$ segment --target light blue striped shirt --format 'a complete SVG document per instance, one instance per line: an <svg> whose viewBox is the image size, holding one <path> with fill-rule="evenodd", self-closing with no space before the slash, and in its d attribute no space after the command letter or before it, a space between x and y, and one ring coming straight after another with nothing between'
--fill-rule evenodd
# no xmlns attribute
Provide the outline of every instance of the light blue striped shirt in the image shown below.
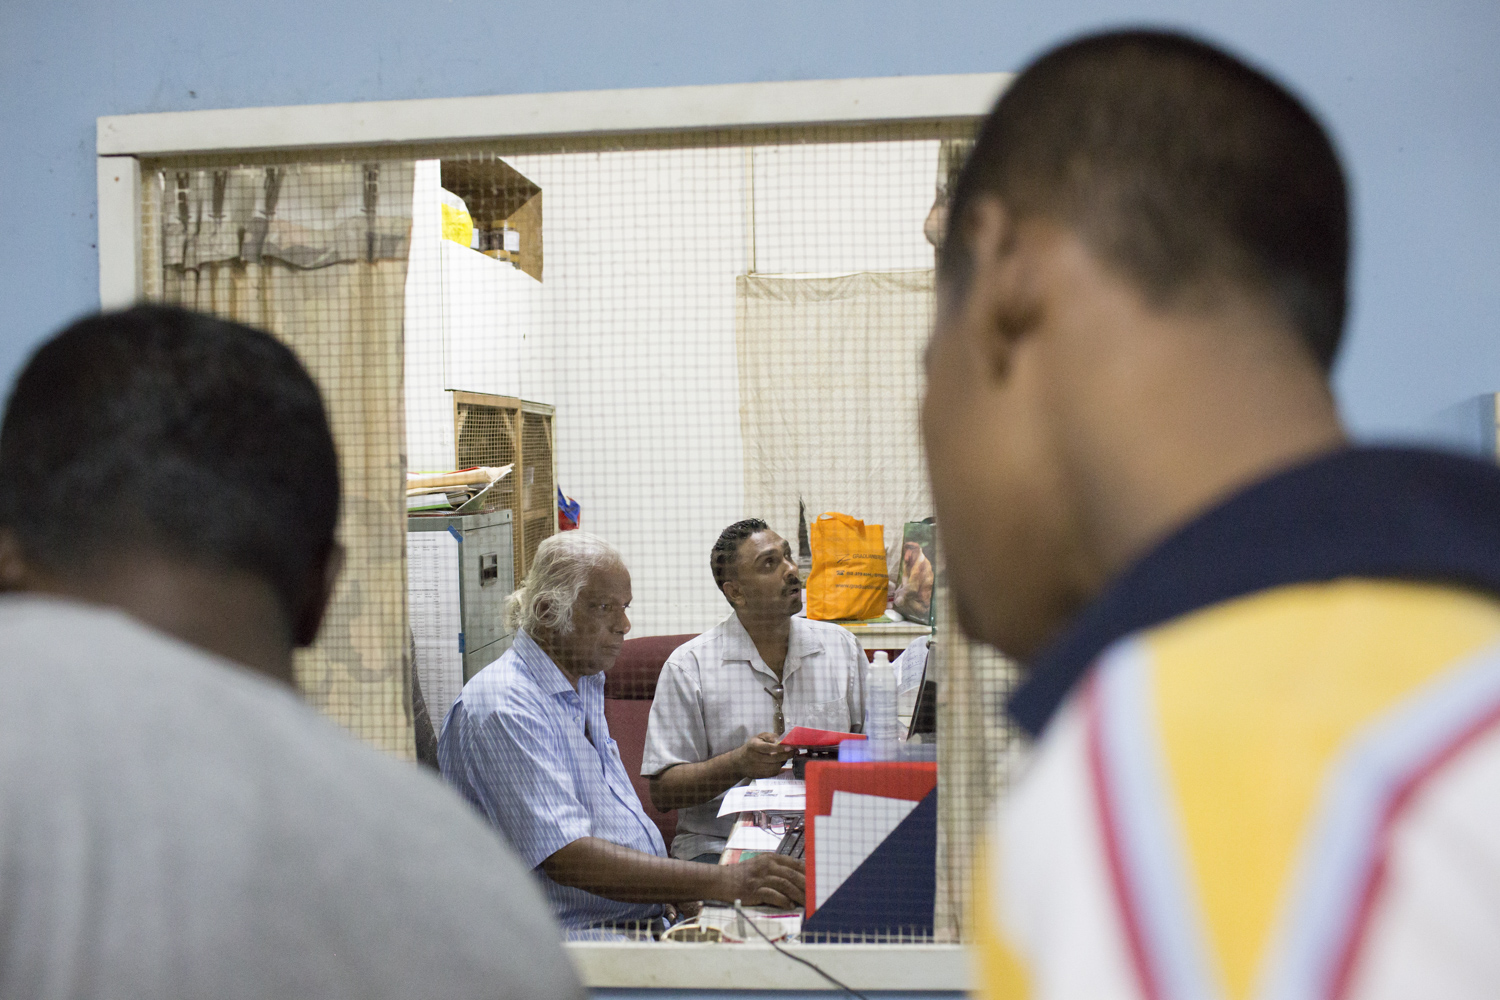
<svg viewBox="0 0 1500 1000"><path fill-rule="evenodd" d="M503 833L528 865L536 870L561 925L571 930L610 923L652 919L663 911L661 906L620 902L552 881L538 866L553 853L582 837L594 837L660 857L667 854L658 829L644 812L609 733L604 713L604 674L581 678L577 690L535 641L522 630L508 651L468 681L445 719L437 750L442 774Z"/></svg>

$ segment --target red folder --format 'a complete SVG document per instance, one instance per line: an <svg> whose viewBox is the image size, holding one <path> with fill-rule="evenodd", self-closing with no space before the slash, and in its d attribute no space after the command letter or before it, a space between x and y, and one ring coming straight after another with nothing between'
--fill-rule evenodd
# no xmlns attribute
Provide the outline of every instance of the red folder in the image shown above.
<svg viewBox="0 0 1500 1000"><path fill-rule="evenodd" d="M784 745L801 748L812 748L835 747L841 742L847 740L861 740L866 738L863 734L829 731L804 727L796 727L784 734L779 742Z"/></svg>

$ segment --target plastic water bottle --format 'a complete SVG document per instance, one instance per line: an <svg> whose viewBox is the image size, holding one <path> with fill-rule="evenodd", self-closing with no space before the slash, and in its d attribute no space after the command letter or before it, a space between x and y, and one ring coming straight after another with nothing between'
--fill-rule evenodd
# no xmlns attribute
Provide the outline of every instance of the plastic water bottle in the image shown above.
<svg viewBox="0 0 1500 1000"><path fill-rule="evenodd" d="M893 750L899 739L899 728L896 712L897 686L894 671L885 652L877 651L868 669L865 690L865 710L864 733L870 743L871 760L888 759L885 750Z"/></svg>

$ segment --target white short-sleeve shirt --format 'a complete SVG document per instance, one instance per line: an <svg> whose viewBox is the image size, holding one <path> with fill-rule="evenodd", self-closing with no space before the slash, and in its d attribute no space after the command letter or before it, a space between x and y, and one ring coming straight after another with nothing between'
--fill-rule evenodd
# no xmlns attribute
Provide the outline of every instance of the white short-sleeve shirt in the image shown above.
<svg viewBox="0 0 1500 1000"><path fill-rule="evenodd" d="M651 777L676 764L701 762L735 749L760 732L775 732L775 702L768 690L779 683L737 617L733 613L714 628L678 648L668 658L659 677L645 741L641 774ZM866 658L854 635L839 625L794 617L783 673L783 713L786 730L799 726L849 732L863 720ZM682 860L723 850L734 817L718 818L722 795L700 805L681 809L671 855Z"/></svg>

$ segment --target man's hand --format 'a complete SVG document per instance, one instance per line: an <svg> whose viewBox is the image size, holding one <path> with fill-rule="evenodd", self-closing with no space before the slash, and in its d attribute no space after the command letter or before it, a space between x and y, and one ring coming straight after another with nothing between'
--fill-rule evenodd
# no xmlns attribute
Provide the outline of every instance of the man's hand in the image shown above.
<svg viewBox="0 0 1500 1000"><path fill-rule="evenodd" d="M805 896L804 862L779 855L759 855L744 863L732 865L711 865L660 857L587 836L571 842L542 862L541 868L555 881L624 902L660 902L695 907L698 900L707 899L765 904L791 909L800 906Z"/></svg>
<svg viewBox="0 0 1500 1000"><path fill-rule="evenodd" d="M746 861L721 867L724 877L723 902L731 903L737 899L747 905L762 904L791 909L799 908L805 903L805 866L803 860L775 854L760 854Z"/></svg>
<svg viewBox="0 0 1500 1000"><path fill-rule="evenodd" d="M795 749L780 744L773 733L760 733L741 746L730 749L706 761L672 765L650 778L650 796L656 808L663 811L697 805L710 801L723 792L746 778L772 777L779 773L785 761L795 754Z"/></svg>
<svg viewBox="0 0 1500 1000"><path fill-rule="evenodd" d="M780 743L778 737L772 733L762 732L749 740L739 748L737 764L741 775L746 778L761 778L772 777L778 774L787 760L794 755L795 750Z"/></svg>

